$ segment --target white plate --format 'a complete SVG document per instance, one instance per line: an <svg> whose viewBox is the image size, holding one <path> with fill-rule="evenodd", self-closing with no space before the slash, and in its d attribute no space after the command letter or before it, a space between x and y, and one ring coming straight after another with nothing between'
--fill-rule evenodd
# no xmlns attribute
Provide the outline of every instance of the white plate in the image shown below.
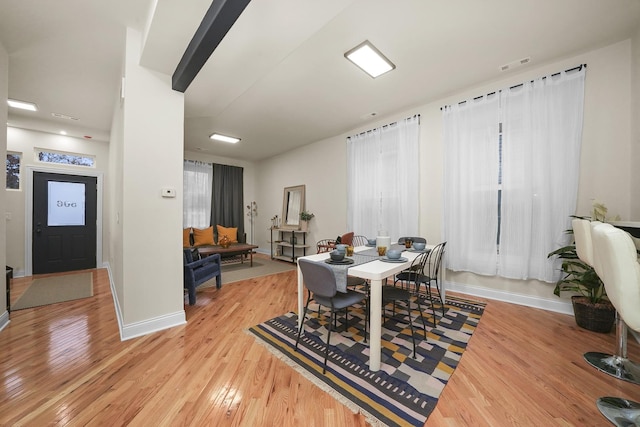
<svg viewBox="0 0 640 427"><path fill-rule="evenodd" d="M394 263L401 263L406 262L409 260L406 258L402 257L398 259L390 259L386 257L382 258L381 257L380 261Z"/></svg>

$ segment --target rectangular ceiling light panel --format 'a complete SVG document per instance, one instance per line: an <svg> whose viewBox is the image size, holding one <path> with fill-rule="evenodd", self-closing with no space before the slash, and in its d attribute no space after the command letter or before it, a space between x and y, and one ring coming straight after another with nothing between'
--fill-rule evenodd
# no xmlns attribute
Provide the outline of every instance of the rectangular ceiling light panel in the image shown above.
<svg viewBox="0 0 640 427"><path fill-rule="evenodd" d="M38 111L36 104L29 102L22 101L10 99L7 99L7 102L10 107L15 108L31 111Z"/></svg>
<svg viewBox="0 0 640 427"><path fill-rule="evenodd" d="M344 56L372 77L374 78L394 69L395 69L395 65L390 61L374 46L367 40L344 54Z"/></svg>
<svg viewBox="0 0 640 427"><path fill-rule="evenodd" d="M240 141L240 139L238 138L223 135L215 133L210 136L210 139L230 143L236 143Z"/></svg>

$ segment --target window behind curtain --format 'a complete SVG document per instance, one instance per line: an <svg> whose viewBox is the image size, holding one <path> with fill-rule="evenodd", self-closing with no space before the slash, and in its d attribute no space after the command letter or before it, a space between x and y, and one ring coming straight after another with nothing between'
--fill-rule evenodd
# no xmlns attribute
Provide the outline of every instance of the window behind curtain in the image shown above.
<svg viewBox="0 0 640 427"><path fill-rule="evenodd" d="M213 170L211 164L189 160L185 160L183 172L183 228L192 227L201 229L209 227L210 223L211 215L212 185Z"/></svg>
<svg viewBox="0 0 640 427"><path fill-rule="evenodd" d="M554 283L560 273L555 260L547 258L547 254L568 241L564 231L570 226L570 217L576 208L583 110L585 66L576 71L559 73L504 90L492 95L445 108L443 113L445 154L444 205L445 236L448 241L447 267L451 269L518 279L536 279Z"/></svg>
<svg viewBox="0 0 640 427"><path fill-rule="evenodd" d="M393 240L403 236L418 235L419 221L419 115L390 125L352 136L347 139L348 215L347 222L349 231L372 238L376 236L379 230L387 230Z"/></svg>

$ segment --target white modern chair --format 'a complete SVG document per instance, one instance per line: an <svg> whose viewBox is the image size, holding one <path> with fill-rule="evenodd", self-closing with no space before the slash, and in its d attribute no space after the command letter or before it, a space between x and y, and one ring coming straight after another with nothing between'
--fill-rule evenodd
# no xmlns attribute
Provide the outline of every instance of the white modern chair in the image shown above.
<svg viewBox="0 0 640 427"><path fill-rule="evenodd" d="M616 330L618 345L617 354L591 353L585 354L585 359L602 371L617 378L640 385L640 365L627 359L627 343L628 327L636 331L640 331L640 266L638 262L636 248L631 238L626 232L608 224L597 224L592 226L591 235L593 246L593 267L603 282L608 296L616 311ZM597 400L597 405L600 411L609 421L618 426L640 426L640 403L616 397L602 397Z"/></svg>

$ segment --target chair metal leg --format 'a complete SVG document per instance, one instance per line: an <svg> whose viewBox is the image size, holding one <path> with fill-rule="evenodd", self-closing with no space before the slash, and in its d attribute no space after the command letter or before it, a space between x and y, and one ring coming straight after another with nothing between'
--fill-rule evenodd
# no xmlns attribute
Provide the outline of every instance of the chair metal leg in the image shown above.
<svg viewBox="0 0 640 427"><path fill-rule="evenodd" d="M328 323L328 334L327 341L325 349L325 355L323 369L323 376L326 372L326 369L328 357L330 338L332 330L332 323L330 320ZM334 311L333 305L332 303L331 311L331 315L330 319L334 316L335 312Z"/></svg>
<svg viewBox="0 0 640 427"><path fill-rule="evenodd" d="M310 300L311 299L307 299L307 303L305 305L303 313L302 321L300 322L300 326L299 328L295 346L295 351L297 351L300 338L303 329L307 311Z"/></svg>
<svg viewBox="0 0 640 427"><path fill-rule="evenodd" d="M597 352L589 352L584 354L584 357L587 362L599 370L612 376L619 379L640 385L640 365L632 361L627 358L627 327L616 311L616 323L617 353L615 355Z"/></svg>
<svg viewBox="0 0 640 427"><path fill-rule="evenodd" d="M413 357L415 360L416 356L416 345L414 332L412 319L411 314L411 303L409 298L407 301L406 299L407 306L407 310L410 328L412 341L413 345Z"/></svg>
<svg viewBox="0 0 640 427"><path fill-rule="evenodd" d="M601 397L596 402L598 408L604 417L608 419L613 424L619 427L627 427L640 426L640 403L616 397Z"/></svg>

